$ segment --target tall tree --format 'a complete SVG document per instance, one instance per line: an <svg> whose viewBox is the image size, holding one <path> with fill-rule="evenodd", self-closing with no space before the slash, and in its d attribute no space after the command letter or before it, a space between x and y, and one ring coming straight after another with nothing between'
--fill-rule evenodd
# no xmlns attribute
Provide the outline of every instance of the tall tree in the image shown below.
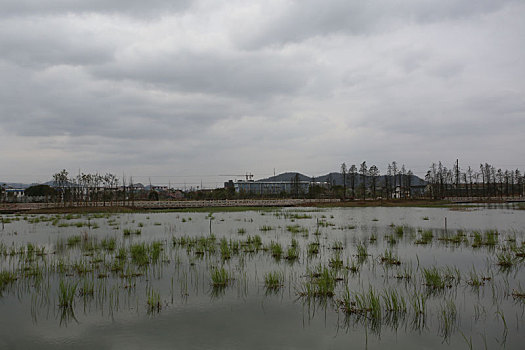
<svg viewBox="0 0 525 350"><path fill-rule="evenodd" d="M345 163L343 162L341 165L341 172L343 179L343 199L346 199L346 183L347 171L347 167Z"/></svg>
<svg viewBox="0 0 525 350"><path fill-rule="evenodd" d="M349 170L350 176L351 185L352 195L352 199L356 198L355 197L355 183L357 172L357 167L353 164L352 164Z"/></svg>
<svg viewBox="0 0 525 350"><path fill-rule="evenodd" d="M369 170L369 174L371 178L371 186L373 198L374 200L376 197L376 193L377 179L380 174L379 170L376 165L372 165Z"/></svg>
<svg viewBox="0 0 525 350"><path fill-rule="evenodd" d="M360 166L360 170L359 170L361 178L361 186L363 199L366 199L366 179L368 174L368 170L367 166L366 161L363 161Z"/></svg>

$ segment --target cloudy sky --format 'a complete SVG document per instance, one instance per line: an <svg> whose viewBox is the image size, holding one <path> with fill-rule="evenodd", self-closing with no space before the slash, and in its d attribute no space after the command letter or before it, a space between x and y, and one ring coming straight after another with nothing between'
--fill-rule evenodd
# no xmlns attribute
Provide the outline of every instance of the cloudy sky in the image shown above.
<svg viewBox="0 0 525 350"><path fill-rule="evenodd" d="M1 0L0 11L0 181L47 181L57 170L127 174L142 182L214 185L231 177L225 175L252 173L258 178L286 171L298 171L314 176L338 170L341 163L377 165L382 172L393 159L422 176L433 161L443 160L449 166L459 157L460 164L478 167L481 161L505 168L525 168L525 2L496 0L367 0L228 0L149 0Z"/></svg>

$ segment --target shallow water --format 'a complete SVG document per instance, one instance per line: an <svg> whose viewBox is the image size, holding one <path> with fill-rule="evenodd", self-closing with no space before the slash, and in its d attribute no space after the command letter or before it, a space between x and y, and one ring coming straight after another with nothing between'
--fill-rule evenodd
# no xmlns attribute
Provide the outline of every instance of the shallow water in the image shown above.
<svg viewBox="0 0 525 350"><path fill-rule="evenodd" d="M303 349L376 348L410 349L433 348L520 348L525 340L525 300L520 296L525 290L522 256L525 227L525 212L508 207L459 208L454 210L443 208L336 208L332 209L292 208L239 212L182 212L106 215L75 215L3 216L0 228L0 270L17 279L0 282L0 348L70 348L131 349L154 348L237 349L299 348ZM378 296L379 314L355 307L343 309L342 302L347 294L352 302L372 290ZM306 294L307 287L317 284L317 272L324 268L335 278L333 295ZM436 267L446 283L438 289L428 285L424 270ZM214 286L210 274L221 267L231 277L224 286ZM265 274L276 271L282 275L281 285L273 290L265 287ZM385 297L394 290L407 306L390 311ZM60 284L75 287L71 304L63 305L60 295ZM146 256L142 262L132 257L131 250L144 242ZM271 242L280 244L283 251L280 259L272 255ZM416 312L412 305L418 296L424 300L424 312ZM308 254L309 244L319 242L318 254ZM497 256L509 256L510 266L502 266ZM294 245L297 259L287 259L288 249ZM358 247L365 247L367 256L358 257ZM390 253L394 261L384 260ZM127 254L119 258L119 249Z"/></svg>

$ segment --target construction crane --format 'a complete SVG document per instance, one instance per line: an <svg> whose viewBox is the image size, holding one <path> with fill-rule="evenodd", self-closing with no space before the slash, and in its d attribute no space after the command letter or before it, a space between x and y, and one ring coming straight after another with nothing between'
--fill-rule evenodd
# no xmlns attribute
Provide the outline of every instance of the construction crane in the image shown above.
<svg viewBox="0 0 525 350"><path fill-rule="evenodd" d="M247 172L246 174L221 174L217 176L234 177L245 177L246 179L246 181L253 181L253 179L254 175L250 173Z"/></svg>

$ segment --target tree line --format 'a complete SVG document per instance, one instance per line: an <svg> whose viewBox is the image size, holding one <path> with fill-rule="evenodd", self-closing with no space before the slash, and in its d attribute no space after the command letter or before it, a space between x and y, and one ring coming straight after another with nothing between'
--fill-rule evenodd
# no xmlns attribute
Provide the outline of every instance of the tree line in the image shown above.
<svg viewBox="0 0 525 350"><path fill-rule="evenodd" d="M412 181L414 175L412 171L406 168L404 164L400 165L395 161L389 163L385 174L381 175L379 168L375 165L368 167L365 160L358 167L354 164L347 168L346 163L342 163L340 168L343 181L342 195L343 199L356 199L377 198L379 197L388 199L397 198L414 198L414 189Z"/></svg>
<svg viewBox="0 0 525 350"><path fill-rule="evenodd" d="M66 169L53 174L53 186L55 190L55 201L64 205L70 204L85 205L96 203L102 203L105 207L106 203L112 205L116 202L124 204L133 204L135 199L135 194L133 181L132 177L119 179L115 174L107 173L103 175L97 173L93 174L80 173L75 176L71 176Z"/></svg>
<svg viewBox="0 0 525 350"><path fill-rule="evenodd" d="M452 167L448 168L440 162L432 164L425 177L429 185L429 191L428 195L433 198L458 197L485 198L522 197L524 193L525 178L519 169L510 170L506 169L497 168L488 163L480 164L479 168L475 169L470 166L462 169L457 160Z"/></svg>

